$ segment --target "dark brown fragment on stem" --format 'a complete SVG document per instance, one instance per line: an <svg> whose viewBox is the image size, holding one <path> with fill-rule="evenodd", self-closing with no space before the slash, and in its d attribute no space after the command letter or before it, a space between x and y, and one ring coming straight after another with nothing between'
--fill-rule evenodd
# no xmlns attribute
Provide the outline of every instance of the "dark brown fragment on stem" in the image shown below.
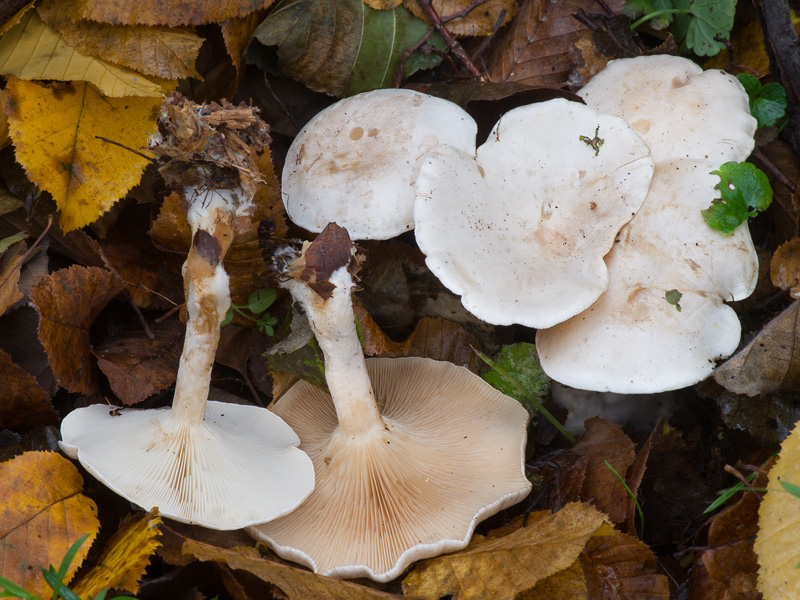
<svg viewBox="0 0 800 600"><path fill-rule="evenodd" d="M201 257L213 266L219 264L221 257L221 247L219 241L206 231L199 229L195 235L193 241L193 247Z"/></svg>
<svg viewBox="0 0 800 600"><path fill-rule="evenodd" d="M334 288L328 280L333 272L339 268L348 265L352 257L353 244L346 229L330 222L304 253L305 265L297 277L298 280L310 283L310 287L325 299L329 298Z"/></svg>

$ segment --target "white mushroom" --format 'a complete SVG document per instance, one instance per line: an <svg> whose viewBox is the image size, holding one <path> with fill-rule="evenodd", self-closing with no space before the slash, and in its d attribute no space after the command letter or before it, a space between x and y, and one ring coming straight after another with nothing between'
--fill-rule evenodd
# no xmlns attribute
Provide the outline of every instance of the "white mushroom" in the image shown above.
<svg viewBox="0 0 800 600"><path fill-rule="evenodd" d="M525 497L531 488L524 474L527 413L518 402L504 395L467 370L449 363L417 358L373 359L365 363L355 328L351 296L353 281L348 269L351 247L345 231L332 224L289 267L290 277L284 284L305 310L325 358L325 372L330 395L303 381L294 386L273 407L300 435L302 447L314 461L318 481L314 492L297 511L271 523L248 529L251 534L270 543L280 556L305 564L317 572L334 577L367 577L383 582L396 578L413 561L465 547L478 522ZM327 245L328 272L316 268L315 247L318 243Z"/></svg>
<svg viewBox="0 0 800 600"><path fill-rule="evenodd" d="M586 103L599 111L616 115L625 119L649 146L655 162L683 158L713 161L717 167L725 162L745 160L754 147L753 136L758 125L750 113L748 94L733 75L717 70L704 71L696 63L684 58L668 55L658 55L615 60L608 63L605 69L593 77L578 93Z"/></svg>
<svg viewBox="0 0 800 600"><path fill-rule="evenodd" d="M282 196L289 216L294 223L317 234L330 222L336 222L349 230L352 239L389 239L413 228L414 181L421 157L430 150L442 145L450 145L468 152L474 152L476 125L470 116L454 103L407 89L381 89L346 98L322 111L307 123L296 137L288 151L282 178Z"/></svg>
<svg viewBox="0 0 800 600"><path fill-rule="evenodd" d="M273 519L294 509L308 496L314 485L313 464L297 446L299 439L284 421L266 409L207 401L211 372L220 335L219 328L230 304L228 278L221 262L233 238L235 218L249 214L255 185L249 175L251 147L233 131L219 131L208 123L226 117L171 96L164 105L172 135L161 143L172 143L170 154L183 156L181 142L192 145L207 159L198 163L182 160L168 164L179 181L184 181L192 243L184 268L187 310L187 328L171 409L114 411L101 404L73 411L61 422L62 450L117 493L147 510L157 507L163 516L218 529L236 529Z"/></svg>
<svg viewBox="0 0 800 600"><path fill-rule="evenodd" d="M417 198L414 209L415 235L429 268L451 291L462 296L462 304L477 317L494 324L518 323L534 327L550 327L580 312L592 304L608 286L608 274L603 261L621 227L631 219L644 200L654 167L646 145L621 118L602 114L579 103L558 99L514 109L502 117L475 155L453 147L443 147L427 156L417 178Z"/></svg>
<svg viewBox="0 0 800 600"><path fill-rule="evenodd" d="M758 270L756 254L746 226L740 227L729 237L708 227L700 213L720 192L714 188L720 179L710 173L719 166L714 162L684 159L657 164L647 200L634 219L622 229L612 250L606 258L609 272L609 289L588 309L567 321L537 333L536 344L543 369L553 379L575 388L623 393L649 393L681 388L698 382L712 372L715 360L730 355L737 347L740 335L740 324L735 312L722 302L743 299L754 290ZM669 302L665 294L673 290L680 295Z"/></svg>

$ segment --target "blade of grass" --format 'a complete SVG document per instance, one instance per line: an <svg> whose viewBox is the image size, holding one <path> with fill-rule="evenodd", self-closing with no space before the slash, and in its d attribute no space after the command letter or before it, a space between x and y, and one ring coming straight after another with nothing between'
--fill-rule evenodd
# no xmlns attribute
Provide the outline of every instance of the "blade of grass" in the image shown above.
<svg viewBox="0 0 800 600"><path fill-rule="evenodd" d="M644 516L643 511L637 497L630 488L623 478L609 462L605 460L605 464L619 480L622 484L630 496L633 498L640 522L640 537L642 537L644 533Z"/></svg>

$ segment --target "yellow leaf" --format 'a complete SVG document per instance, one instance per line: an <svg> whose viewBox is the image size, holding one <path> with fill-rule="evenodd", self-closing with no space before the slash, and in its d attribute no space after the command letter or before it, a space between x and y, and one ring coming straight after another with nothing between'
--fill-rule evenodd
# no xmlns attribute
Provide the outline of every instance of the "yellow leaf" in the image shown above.
<svg viewBox="0 0 800 600"><path fill-rule="evenodd" d="M514 0L490 0L475 10L469 11L466 15L447 21L446 25L449 32L456 36L483 36L492 35L496 30L500 20L502 25L508 24L517 13L518 5ZM465 11L472 4L470 0L433 0L432 6L438 15L444 18ZM404 0L403 5L419 19L428 20L417 0ZM370 7L379 10L384 10L400 3L386 0L364 0Z"/></svg>
<svg viewBox="0 0 800 600"><path fill-rule="evenodd" d="M516 600L589 600L587 587L584 572L578 561L577 561L568 567L542 580L534 587L518 595Z"/></svg>
<svg viewBox="0 0 800 600"><path fill-rule="evenodd" d="M83 20L75 21L70 20L71 7L60 0L46 0L37 6L40 17L51 27L63 35L64 41L79 52L147 74L169 80L190 77L200 78L194 67L199 50L204 40L190 30L178 28L112 25Z"/></svg>
<svg viewBox="0 0 800 600"><path fill-rule="evenodd" d="M13 16L6 21L0 25L0 36L4 35L8 31L18 23L25 14L27 12L34 7L35 0L30 2L17 11Z"/></svg>
<svg viewBox="0 0 800 600"><path fill-rule="evenodd" d="M69 581L86 556L99 528L96 504L81 493L83 481L77 469L71 462L54 452L27 452L0 465L0 496L3 500L0 509L0 545L4 549L0 566L0 575L43 597L49 597L53 593L41 575L40 567L59 566L69 547L83 535L89 535L89 539L79 549L67 573L65 583Z"/></svg>
<svg viewBox="0 0 800 600"><path fill-rule="evenodd" d="M574 563L592 536L606 531L607 516L595 509L579 503L570 503L555 514L544 511L530 514L525 526L501 537L481 539L476 536L465 550L420 562L402 582L406 595L433 600L450 593L462 600L485 598L513 600L517 594Z"/></svg>
<svg viewBox="0 0 800 600"><path fill-rule="evenodd" d="M120 528L106 546L96 565L72 586L73 591L82 598L92 598L103 590L111 588L137 593L139 587L138 582L144 573L155 550L161 545L158 539L160 532L158 528L162 521L157 512L157 508L146 514L129 521Z"/></svg>
<svg viewBox="0 0 800 600"><path fill-rule="evenodd" d="M141 74L126 68L116 66L99 59L81 54L64 41L63 36L49 28L41 19L36 11L29 11L22 18L19 23L0 38L0 72L27 80L89 81L95 85L107 96L117 97L128 96L147 96L161 98L165 87Z"/></svg>
<svg viewBox="0 0 800 600"><path fill-rule="evenodd" d="M800 426L796 425L794 430L782 443L779 457L769 473L768 491L759 506L759 529L754 546L760 566L758 577L758 590L763 594L764 600L783 600L800 597L800 571L797 567L800 562L800 539L797 534L800 524L800 499L784 490L780 482L783 482L800 486Z"/></svg>
<svg viewBox="0 0 800 600"><path fill-rule="evenodd" d="M137 97L109 98L103 96L92 86L82 82L45 85L8 78L10 134L15 146L17 160L22 164L31 180L52 195L61 213L60 224L63 231L67 232L93 222L138 182L149 161L131 150L147 145L147 135L156 130L156 115L161 103L161 99Z"/></svg>

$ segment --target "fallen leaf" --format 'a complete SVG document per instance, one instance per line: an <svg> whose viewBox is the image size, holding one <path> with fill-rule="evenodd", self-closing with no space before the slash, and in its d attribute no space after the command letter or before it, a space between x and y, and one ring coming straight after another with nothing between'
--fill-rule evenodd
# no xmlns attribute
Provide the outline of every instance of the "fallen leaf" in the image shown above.
<svg viewBox="0 0 800 600"><path fill-rule="evenodd" d="M464 550L419 562L402 582L405 594L426 600L435 600L448 593L462 600L489 598L496 600L512 599L520 592L532 587L545 578L573 564L593 535L606 534L608 526L606 516L592 507L573 502L554 514L547 511L530 513L526 525L505 536L493 538L474 536L469 546Z"/></svg>
<svg viewBox="0 0 800 600"><path fill-rule="evenodd" d="M594 499L596 507L606 513L614 524L620 524L625 521L630 496L620 480L605 463L608 462L624 479L635 458L634 444L618 425L594 416L586 421L586 433L572 446L571 451L590 459L582 490L582 499L587 500Z"/></svg>
<svg viewBox="0 0 800 600"><path fill-rule="evenodd" d="M800 296L800 238L796 237L777 247L773 255L770 264L770 278L774 286L781 289L790 291L790 295L796 299Z"/></svg>
<svg viewBox="0 0 800 600"><path fill-rule="evenodd" d="M512 0L490 0L476 7L471 0L432 0L432 7L437 15L442 18L448 31L455 36L488 36L493 34L497 29L510 23L517 12L517 3ZM406 0L402 3L414 16L427 22L426 17L417 0ZM376 0L365 0L369 6L378 10L384 10ZM448 18L453 15L470 9L466 16L450 19Z"/></svg>
<svg viewBox="0 0 800 600"><path fill-rule="evenodd" d="M27 247L24 242L17 242L3 252L0 258L0 315L4 313L13 305L18 301L24 297L18 286L22 265Z"/></svg>
<svg viewBox="0 0 800 600"><path fill-rule="evenodd" d="M254 11L270 6L275 0L227 0L223 2L212 0L170 0L167 9L162 0L138 0L134 2L127 0L80 0L73 3L73 20L86 19L106 23L130 25L166 25L170 26L199 25L207 23L220 23L231 18L243 17Z"/></svg>
<svg viewBox="0 0 800 600"><path fill-rule="evenodd" d="M72 266L42 278L39 283L31 292L31 301L40 315L39 338L47 353L49 363L60 385L69 391L90 394L97 390L96 371L90 352L89 329L97 316L107 303L123 289L123 284L108 271L95 267Z"/></svg>
<svg viewBox="0 0 800 600"><path fill-rule="evenodd" d="M22 164L31 180L52 194L60 211L60 227L67 232L93 222L139 181L149 160L130 151L145 145L149 134L155 132L155 118L161 102L160 98L125 97L119 98L105 98L92 86L85 83L58 83L42 85L9 77L7 89L10 96L9 123L17 159Z"/></svg>
<svg viewBox="0 0 800 600"><path fill-rule="evenodd" d="M790 181L795 182L800 181L800 163L787 143L776 139L765 145L762 151L767 160L771 162L774 166L768 170L765 165L761 168L770 174L773 191L773 201L771 210L772 226L775 231L774 235L777 242L785 242L800 235L800 187L792 191L772 175L772 168L776 172L781 173Z"/></svg>
<svg viewBox="0 0 800 600"><path fill-rule="evenodd" d="M750 21L736 33L732 36L731 43L732 52L721 52L710 58L703 65L704 69L725 69L731 62L733 67L732 73L752 73L751 69L757 73L760 78L769 75L769 59L765 50L765 42L760 22L755 19Z"/></svg>
<svg viewBox="0 0 800 600"><path fill-rule="evenodd" d="M435 360L446 361L467 368L477 373L477 362L475 351L480 349L481 345L478 339L460 324L450 320L439 317L423 317L419 321L410 335L404 342L405 356L414 356L431 358Z"/></svg>
<svg viewBox="0 0 800 600"><path fill-rule="evenodd" d="M783 487L784 484L800 486L800 427L796 427L781 445L780 455L769 473L768 491L761 501L758 513L759 519L758 525L759 529L754 546L760 566L758 573L758 588L765 600L783 600L800 597L800 569L797 568L800 563L800 539L797 534L800 523L800 498Z"/></svg>
<svg viewBox="0 0 800 600"><path fill-rule="evenodd" d="M142 401L175 382L185 328L183 324L176 320L168 320L160 323L156 322L148 324L155 338L151 341L140 324L122 329L113 333L94 350L98 366L108 379L113 392L126 405L132 405Z"/></svg>
<svg viewBox="0 0 800 600"><path fill-rule="evenodd" d="M582 489L590 459L585 456L580 456L569 450L554 450L537 459L526 468L532 475L531 480L534 485L533 498L539 493L544 494L538 505L556 510L560 510L567 503L580 501ZM540 483L536 483L536 477L541 478Z"/></svg>
<svg viewBox="0 0 800 600"><path fill-rule="evenodd" d="M8 96L5 90L0 90L0 149L8 146L11 142L9 135L8 118L6 114L6 109L8 100Z"/></svg>
<svg viewBox="0 0 800 600"><path fill-rule="evenodd" d="M795 341L800 333L800 325L798 321L800 302L795 301L779 315L766 324L753 340L714 371L713 378L721 385L731 392L753 396L770 392L794 390L800 387L800 357L796 351Z"/></svg>
<svg viewBox="0 0 800 600"><path fill-rule="evenodd" d="M247 54L248 62L261 62L259 57L264 50L258 46L276 46L279 63L287 74L314 90L342 97L378 88L394 86L401 59L405 52L416 45L427 34L428 26L402 7L377 12L359 0L285 0L274 8L256 30ZM441 59L435 55L426 57L423 69L435 66ZM413 74L412 65L421 66L412 58L406 63L405 76Z"/></svg>
<svg viewBox="0 0 800 600"><path fill-rule="evenodd" d="M34 377L16 364L7 353L0 350L0 422L3 428L19 432L24 432L41 425L54 424L58 416L50 401L47 393L39 386Z"/></svg>
<svg viewBox="0 0 800 600"><path fill-rule="evenodd" d="M173 80L190 77L201 78L194 67L203 39L188 29L135 25L131 26L103 24L92 21L74 21L70 20L71 6L56 0L45 0L37 5L37 11L46 24L62 35L65 42L83 54L126 67L135 71L167 80Z"/></svg>
<svg viewBox="0 0 800 600"><path fill-rule="evenodd" d="M125 519L106 546L95 564L70 588L82 598L93 598L102 591L111 588L137 593L139 588L139 582L155 551L160 545L158 538L160 534L159 527L161 520L155 508L148 513L134 518Z"/></svg>
<svg viewBox="0 0 800 600"><path fill-rule="evenodd" d="M559 3L548 0L525 0L507 33L500 38L488 62L488 75L493 82L520 82L530 86L559 88L567 84L574 86L582 85L612 58L601 55L593 42L591 30L572 16L579 10L589 13L595 12L597 6L595 0L567 0ZM618 13L623 6L620 0L606 2L612 12Z"/></svg>
<svg viewBox="0 0 800 600"><path fill-rule="evenodd" d="M570 566L547 577L531 588L517 595L515 600L589 600L587 585L585 579L584 571L578 560Z"/></svg>
<svg viewBox="0 0 800 600"><path fill-rule="evenodd" d="M53 592L41 575L40 568L59 565L70 546L82 536L89 534L88 542L81 546L68 570L64 581L68 583L86 556L100 526L95 503L81 493L83 480L76 467L69 461L55 452L27 452L0 465L0 495L3 499L0 515L0 544L3 548L3 559L0 563L0 575L42 597L49 597Z"/></svg>
<svg viewBox="0 0 800 600"><path fill-rule="evenodd" d="M49 28L41 19L36 11L28 11L17 25L0 38L0 72L26 80L53 80L64 81L79 80L93 83L104 95L116 97L129 96L147 96L160 98L165 90L161 82L152 80L140 73L90 56L83 55L65 42L62 35Z"/></svg>
<svg viewBox="0 0 800 600"><path fill-rule="evenodd" d="M262 15L256 12L242 18L234 18L227 20L221 24L221 31L226 48L239 78L240 80L245 70L244 53L253 33L258 25L263 19Z"/></svg>
<svg viewBox="0 0 800 600"><path fill-rule="evenodd" d="M138 238L119 228L114 228L113 234L98 242L105 258L109 262L105 266L114 271L123 281L132 301L141 308L150 308L161 305L164 299L155 293L159 288L162 276L161 269L163 261L163 255L150 244ZM182 279L179 286L182 288Z"/></svg>

